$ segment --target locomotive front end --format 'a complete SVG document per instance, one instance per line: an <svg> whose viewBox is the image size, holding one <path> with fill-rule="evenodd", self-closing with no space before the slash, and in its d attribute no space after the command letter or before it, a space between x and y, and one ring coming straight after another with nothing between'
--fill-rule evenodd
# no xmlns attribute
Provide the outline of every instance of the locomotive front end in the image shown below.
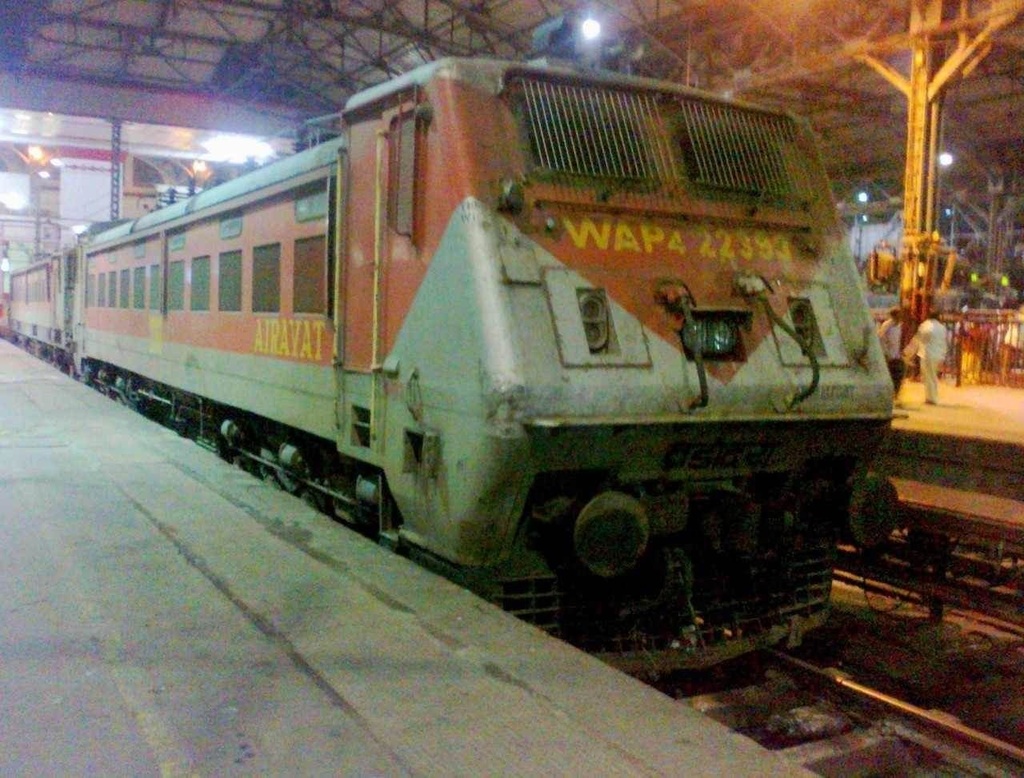
<svg viewBox="0 0 1024 778"><path fill-rule="evenodd" d="M376 189L349 185L348 259L345 268L345 419L338 451L381 469L371 506L387 540L520 616L630 670L703 666L779 640L794 641L828 616L833 553L855 486L891 417L892 386L810 131L794 117L648 80L536 65L450 60L350 103L352 181L377 180ZM358 337L373 322L373 337Z"/></svg>
<svg viewBox="0 0 1024 778"><path fill-rule="evenodd" d="M496 240L503 281L512 291L515 363L495 366L496 373L518 377L513 405L527 435L534 476L519 540L518 572L503 576L502 604L553 629L574 643L632 669L699 666L782 640L795 641L828 616L833 552L855 487L891 415L891 391L853 263L838 231L829 190L807 128L789 116L632 81L522 72L507 77L502 96L518 126L524 166L502 180L495 206L503 221Z"/></svg>

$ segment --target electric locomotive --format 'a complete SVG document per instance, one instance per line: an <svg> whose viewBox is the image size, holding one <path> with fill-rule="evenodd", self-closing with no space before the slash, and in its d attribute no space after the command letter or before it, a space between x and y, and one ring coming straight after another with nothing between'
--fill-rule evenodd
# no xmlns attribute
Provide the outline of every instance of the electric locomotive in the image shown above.
<svg viewBox="0 0 1024 778"><path fill-rule="evenodd" d="M53 363L64 370L71 370L71 343L73 324L72 291L74 287L77 259L75 251L54 255L11 273L11 293L5 311L0 318L0 334L39 357Z"/></svg>
<svg viewBox="0 0 1024 778"><path fill-rule="evenodd" d="M92 238L82 253L74 356L78 371L125 401L162 412L182 430L214 439L223 455L276 478L283 485L514 613L628 669L702 666L782 639L793 641L828 617L834 549L858 482L891 417L892 389L856 270L844 243L814 139L805 123L789 115L645 79L541 65L447 58L356 95L346 105L333 140Z"/></svg>

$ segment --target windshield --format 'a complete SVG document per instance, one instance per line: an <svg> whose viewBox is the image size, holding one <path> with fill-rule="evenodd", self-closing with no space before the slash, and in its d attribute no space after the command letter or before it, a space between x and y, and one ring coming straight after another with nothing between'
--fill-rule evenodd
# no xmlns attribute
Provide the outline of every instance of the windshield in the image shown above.
<svg viewBox="0 0 1024 778"><path fill-rule="evenodd" d="M788 116L667 92L519 77L508 83L508 93L531 155L534 178L586 186L600 185L664 195L682 191L713 197L739 197L782 207L802 207L810 196L806 160L797 143L797 127Z"/></svg>

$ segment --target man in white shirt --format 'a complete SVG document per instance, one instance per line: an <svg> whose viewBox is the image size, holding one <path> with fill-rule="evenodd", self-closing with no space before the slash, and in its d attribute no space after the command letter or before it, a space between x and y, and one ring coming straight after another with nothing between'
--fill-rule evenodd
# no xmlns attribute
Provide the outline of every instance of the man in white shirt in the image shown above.
<svg viewBox="0 0 1024 778"><path fill-rule="evenodd" d="M938 313L933 311L920 325L917 331L904 353L908 357L915 353L921 359L921 369L927 404L937 404L938 396L938 371L944 361L947 351L947 333L944 325L939 321Z"/></svg>

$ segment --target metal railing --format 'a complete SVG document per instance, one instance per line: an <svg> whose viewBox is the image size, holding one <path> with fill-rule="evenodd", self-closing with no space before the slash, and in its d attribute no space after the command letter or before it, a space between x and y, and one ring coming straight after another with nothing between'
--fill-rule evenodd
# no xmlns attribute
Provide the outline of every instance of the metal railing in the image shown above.
<svg viewBox="0 0 1024 778"><path fill-rule="evenodd" d="M962 313L941 315L941 319L946 327L950 346L943 369L944 374L954 376L957 385L991 385L1024 388L1024 321L1016 310L970 310Z"/></svg>
<svg viewBox="0 0 1024 778"><path fill-rule="evenodd" d="M940 319L946 329L948 348L946 357L940 372L945 378L953 378L957 386L984 385L1024 388L1024 321L1016 311L976 309L954 314L942 314ZM885 311L875 310L874 314L877 324L885 319Z"/></svg>

